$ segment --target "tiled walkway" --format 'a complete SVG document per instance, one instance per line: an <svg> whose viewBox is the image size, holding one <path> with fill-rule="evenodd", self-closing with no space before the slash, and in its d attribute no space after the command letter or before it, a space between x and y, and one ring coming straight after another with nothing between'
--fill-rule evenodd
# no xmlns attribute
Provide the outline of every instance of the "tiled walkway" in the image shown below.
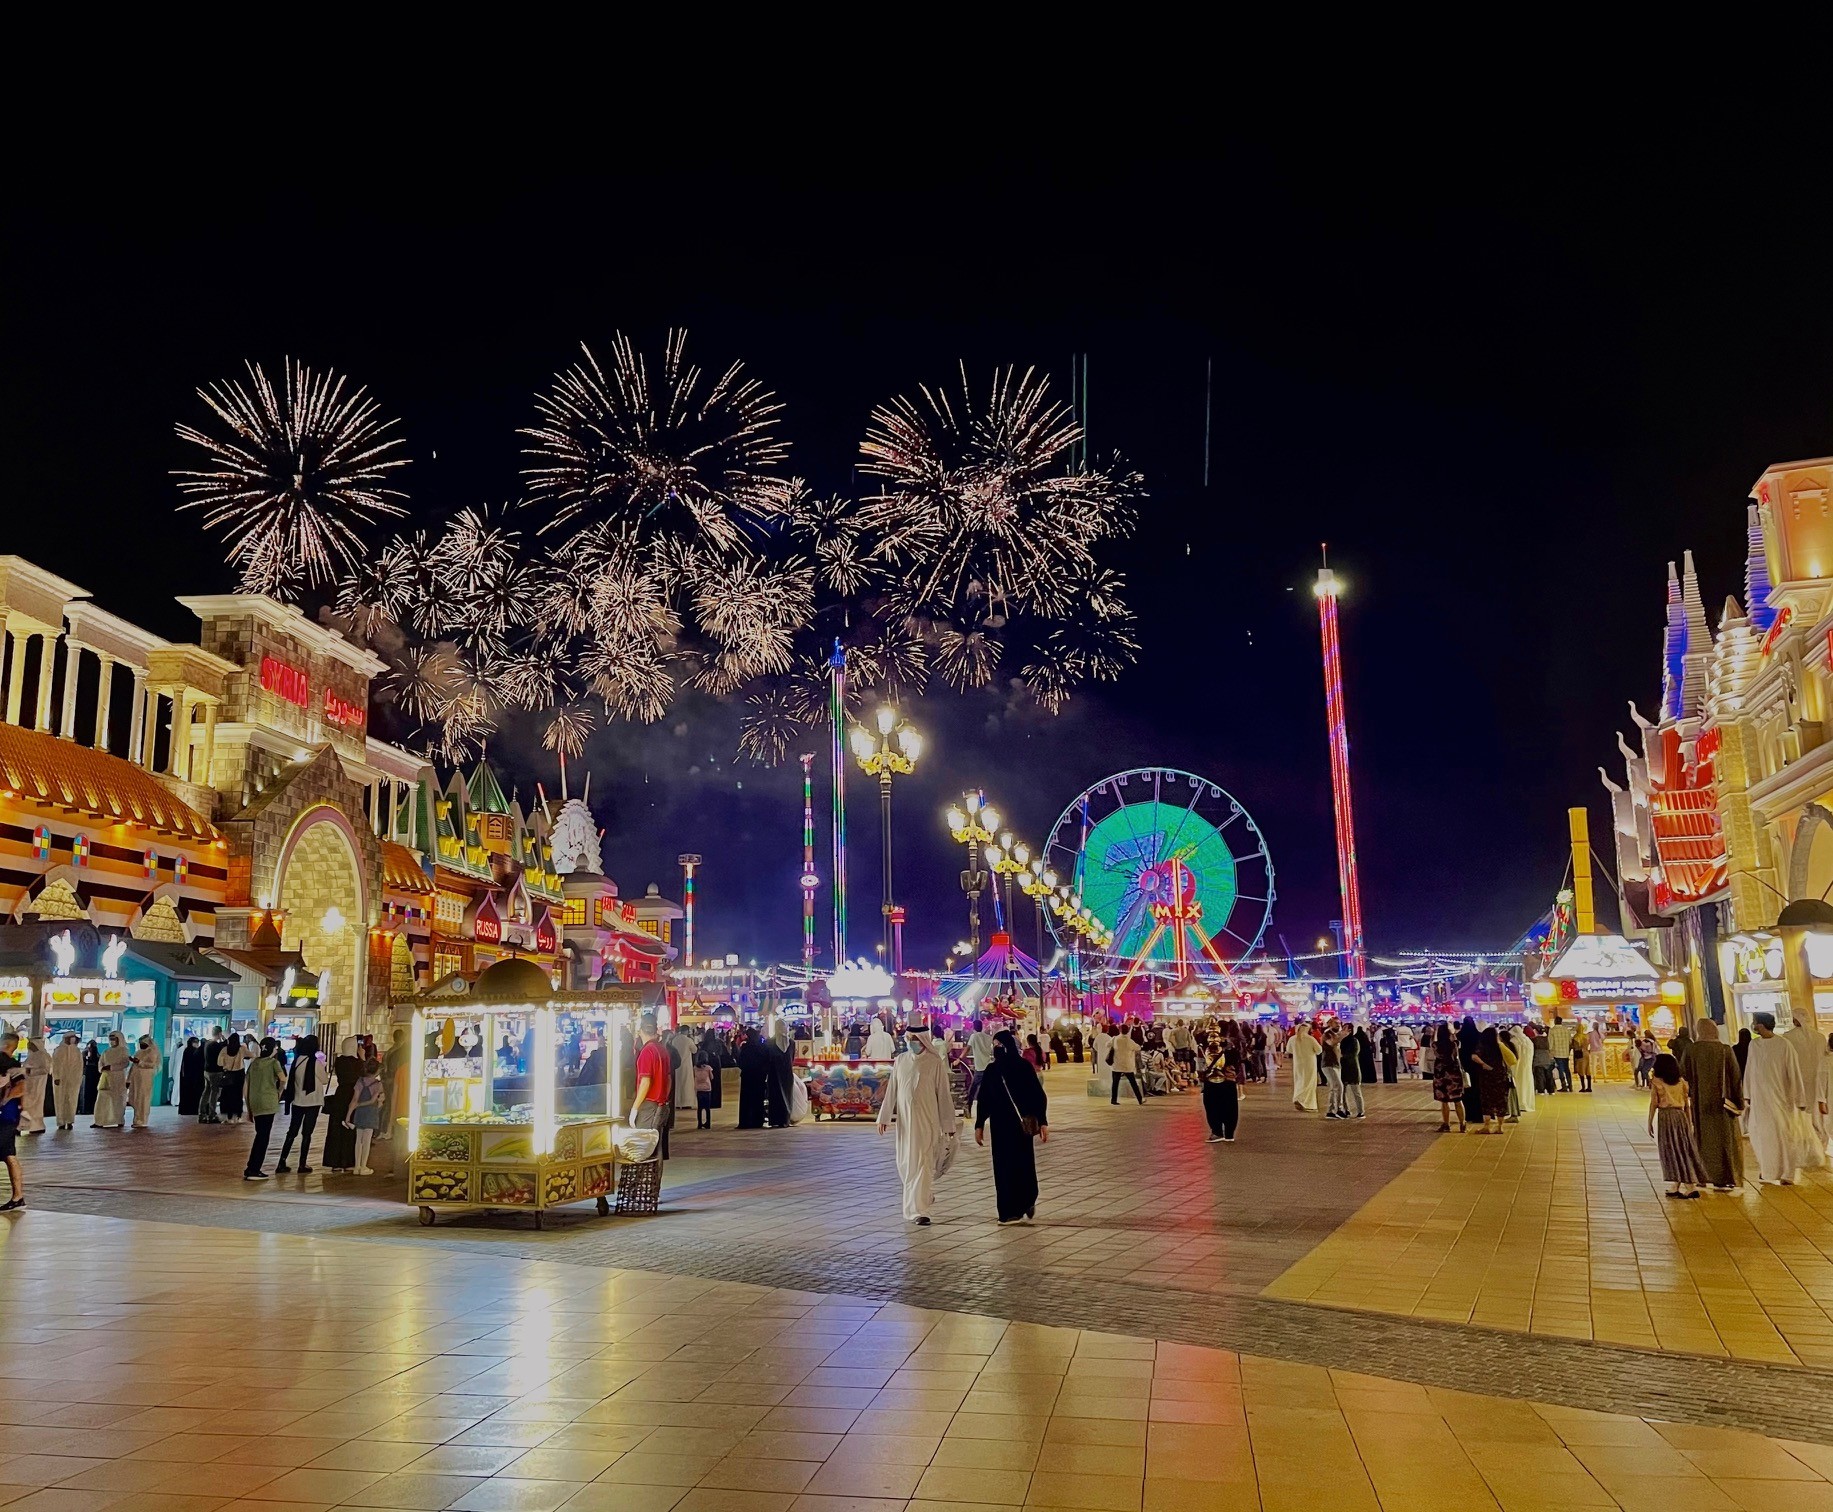
<svg viewBox="0 0 1833 1512"><path fill-rule="evenodd" d="M1086 1080L1067 1067L1050 1072L1052 1140L1039 1150L1042 1221L1034 1228L1002 1229L996 1224L987 1151L966 1144L957 1169L939 1185L938 1224L924 1231L902 1221L892 1146L867 1124L808 1123L783 1130L738 1132L730 1098L714 1131L679 1133L665 1184L668 1242L712 1255L798 1257L823 1265L837 1255L985 1266L1002 1275L1091 1277L1208 1292L1256 1293L1324 1239L1431 1144L1432 1107L1421 1084L1370 1089L1368 1120L1343 1126L1293 1112L1284 1089L1249 1088L1238 1142L1206 1146L1199 1101L1191 1095L1117 1107L1085 1095ZM315 1172L249 1188L239 1180L248 1129L199 1126L161 1108L146 1135L90 1130L33 1137L24 1146L41 1200L58 1206L61 1191L156 1194L157 1215L216 1222L206 1197L259 1209L305 1204L295 1223L381 1237L414 1225L393 1184ZM603 1224L584 1206L557 1215L551 1233L537 1237L517 1218L442 1219L434 1235L465 1234L523 1249L538 1240L543 1256L620 1263L625 1242L649 1243L641 1227Z"/></svg>
<svg viewBox="0 0 1833 1512"><path fill-rule="evenodd" d="M1818 1172L1793 1188L1747 1186L1741 1193L1681 1202L1666 1199L1655 1151L1645 1132L1646 1096L1623 1086L1599 1087L1598 1093L1542 1099L1536 1112L1502 1137L1444 1135L1322 1244L1266 1288L1266 1297L1487 1327L1751 1360L1833 1366L1833 1177Z"/></svg>
<svg viewBox="0 0 1833 1512"><path fill-rule="evenodd" d="M1562 1508L1821 1512L1833 1506L1833 1450L1746 1434L1483 1397L1069 1326L1047 1327L799 1292L494 1255L96 1218L32 1210L1 1225L0 1504L10 1512L303 1512L334 1507L546 1512L942 1512L1024 1506L1095 1512L1291 1512L1321 1506L1353 1512L1526 1512ZM1090 1289L1086 1323L1100 1323L1100 1293Z"/></svg>

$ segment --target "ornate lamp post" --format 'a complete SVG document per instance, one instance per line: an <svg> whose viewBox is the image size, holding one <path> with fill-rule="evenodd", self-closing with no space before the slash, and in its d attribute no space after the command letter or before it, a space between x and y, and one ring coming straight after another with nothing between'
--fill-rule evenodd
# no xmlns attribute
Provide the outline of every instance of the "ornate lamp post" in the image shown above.
<svg viewBox="0 0 1833 1512"><path fill-rule="evenodd" d="M1036 913L1036 959L1039 1000L1039 1022L1041 1031L1044 1019L1045 970L1042 954L1044 947L1044 900L1053 895L1057 882L1056 872L1047 869L1042 856L1031 857L1027 869L1020 879L1020 886L1024 893L1033 900Z"/></svg>
<svg viewBox="0 0 1833 1512"><path fill-rule="evenodd" d="M875 717L876 733L862 726L854 726L851 737L853 753L863 771L879 780L883 853L883 956L888 964L895 961L894 945L891 793L894 774L911 773L922 750L922 738L909 724L900 721L895 710L887 706L880 708Z"/></svg>
<svg viewBox="0 0 1833 1512"><path fill-rule="evenodd" d="M970 939L967 949L971 961L977 961L981 953L979 899L986 886L987 876L980 868L980 847L992 841L998 827L999 816L978 791L965 793L962 806L949 808L946 816L953 840L968 846L968 867L960 876L961 887L969 900Z"/></svg>
<svg viewBox="0 0 1833 1512"><path fill-rule="evenodd" d="M1025 870L1029 857L1028 848L1017 842L1011 831L1004 831L999 835L997 843L987 846L984 853L987 864L1002 880L1002 905L1001 914L1008 934L1012 929L1011 906L1011 879Z"/></svg>

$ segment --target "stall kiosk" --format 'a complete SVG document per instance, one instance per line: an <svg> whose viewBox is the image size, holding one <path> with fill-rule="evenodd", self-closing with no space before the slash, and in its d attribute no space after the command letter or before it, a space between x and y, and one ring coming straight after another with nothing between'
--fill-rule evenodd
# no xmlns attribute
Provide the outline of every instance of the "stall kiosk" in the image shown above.
<svg viewBox="0 0 1833 1512"><path fill-rule="evenodd" d="M538 1229L551 1208L592 1200L601 1216L610 1213L620 1163L645 1163L654 1152L655 1132L625 1127L622 1120L624 1062L632 1019L643 998L638 988L559 992L539 966L512 958L489 966L467 989L413 1000L405 1140L409 1152L407 1201L418 1208L421 1224L432 1225L442 1210L530 1212Z"/></svg>
<svg viewBox="0 0 1833 1512"><path fill-rule="evenodd" d="M1633 1081L1632 1034L1645 1030L1664 1042L1676 1032L1686 1005L1686 987L1682 980L1665 976L1624 938L1617 935L1579 934L1546 972L1529 983L1530 1000L1546 1022L1557 1016L1587 1028L1599 1024L1605 1031L1604 1063L1590 1072L1594 1080Z"/></svg>

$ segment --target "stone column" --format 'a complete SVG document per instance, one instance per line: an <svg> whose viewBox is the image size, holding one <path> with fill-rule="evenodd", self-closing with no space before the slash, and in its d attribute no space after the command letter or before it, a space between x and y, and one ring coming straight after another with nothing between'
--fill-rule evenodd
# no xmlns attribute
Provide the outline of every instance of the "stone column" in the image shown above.
<svg viewBox="0 0 1833 1512"><path fill-rule="evenodd" d="M126 756L132 763L143 766L147 766L146 737L146 694L144 689L145 671L138 667L132 667L132 700L130 714L130 729Z"/></svg>
<svg viewBox="0 0 1833 1512"><path fill-rule="evenodd" d="M397 785L394 779L390 778L387 783L387 825L386 836L391 840L396 839L397 803Z"/></svg>
<svg viewBox="0 0 1833 1512"><path fill-rule="evenodd" d="M14 725L21 723L23 682L27 635L24 620L19 616L9 613L4 618L4 630L12 642L10 681L7 692L5 722Z"/></svg>
<svg viewBox="0 0 1833 1512"><path fill-rule="evenodd" d="M205 785L212 783L214 767L214 735L217 711L217 704L214 699L204 703L204 747L203 770L200 782Z"/></svg>
<svg viewBox="0 0 1833 1512"><path fill-rule="evenodd" d="M76 704L75 698L82 648L80 644L67 637L65 641L66 656L60 691L61 711L60 718L62 738L74 741Z"/></svg>
<svg viewBox="0 0 1833 1512"><path fill-rule="evenodd" d="M100 654L100 668L97 690L93 744L96 749L106 752L110 751L110 734L112 699L112 679L115 659L105 654Z"/></svg>
<svg viewBox="0 0 1833 1512"><path fill-rule="evenodd" d="M175 687L168 696L171 707L171 722L168 746L167 774L182 780L188 780L189 726L189 704L186 690Z"/></svg>
<svg viewBox="0 0 1833 1512"><path fill-rule="evenodd" d="M37 709L33 728L51 733L52 676L57 635L49 630L40 635L39 676L37 694Z"/></svg>

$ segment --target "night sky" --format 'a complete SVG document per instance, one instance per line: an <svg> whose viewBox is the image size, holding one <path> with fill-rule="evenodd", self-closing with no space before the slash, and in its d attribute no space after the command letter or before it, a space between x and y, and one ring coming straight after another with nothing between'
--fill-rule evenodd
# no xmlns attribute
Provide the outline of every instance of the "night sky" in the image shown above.
<svg viewBox="0 0 1833 1512"><path fill-rule="evenodd" d="M105 607L175 638L196 633L172 595L231 589L233 577L194 514L174 515L175 420L202 418L195 385L290 355L353 375L401 418L413 461L403 484L430 521L461 505L513 499L532 396L586 341L601 349L623 328L652 350L672 324L709 367L740 357L785 399L793 468L823 488L846 489L871 405L966 363L980 387L995 363L1038 364L1067 392L1071 354L1089 353L1092 451L1120 450L1148 481L1141 530L1112 560L1131 576L1145 651L1132 675L1051 719L1003 698L933 693L910 713L932 740L919 774L898 784L899 867L912 961L936 961L966 930L942 810L964 785L981 785L1034 842L1083 785L1134 763L1188 767L1227 787L1257 816L1279 869L1274 929L1303 951L1338 908L1313 580L1321 540L1349 586L1342 612L1365 908L1372 947L1503 948L1546 906L1562 875L1565 806L1599 800L1629 699L1655 706L1666 560L1694 548L1710 613L1740 591L1744 496L1766 463L1833 452L1833 308L1826 285L1829 203L1820 184L1718 139L1635 138L1585 151L1532 143L1481 165L1350 142L1327 161L1230 144L1188 161L1100 158L1071 177L1025 164L964 179L947 164L891 202L843 171L736 178L689 169L609 182L409 176L386 193L240 190L232 175L202 204L137 180L21 190L1 255L6 490L0 546L79 582ZM677 851L702 853L702 949L787 958L799 949L799 779L736 760L735 711L689 697L659 726L601 732L589 752L608 869L627 893L678 887ZM877 937L878 820L862 783L852 813L854 950ZM490 752L525 795L553 774L530 729L503 733ZM1205 368L1214 369L1210 481L1202 482Z"/></svg>

